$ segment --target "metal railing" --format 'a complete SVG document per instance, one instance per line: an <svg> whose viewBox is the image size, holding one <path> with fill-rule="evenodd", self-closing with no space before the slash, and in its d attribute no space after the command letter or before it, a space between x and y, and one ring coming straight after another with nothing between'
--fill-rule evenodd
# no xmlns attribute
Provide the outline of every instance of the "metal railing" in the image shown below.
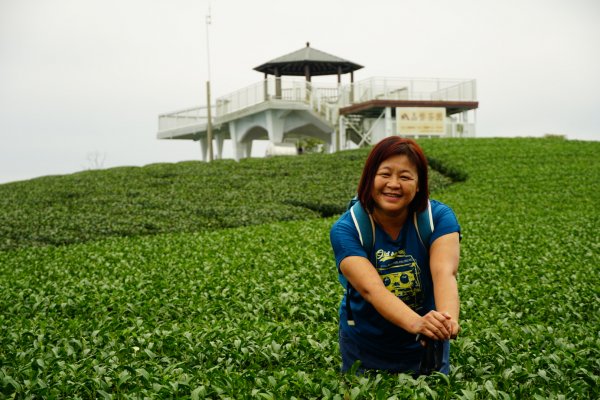
<svg viewBox="0 0 600 400"><path fill-rule="evenodd" d="M375 77L343 86L335 84L327 84L277 78L267 79L218 98L211 112L216 123L225 116L268 101L304 103L333 125L337 123L339 108L362 102L379 99L396 100L476 101L476 80L421 78L393 78ZM165 131L190 125L207 124L207 106L202 106L159 115L159 132Z"/></svg>
<svg viewBox="0 0 600 400"><path fill-rule="evenodd" d="M216 100L216 118L221 117L267 101L298 102L308 104L314 103L315 95L320 98L325 89L329 91L327 95L337 97L337 88L333 88L336 92L335 94L331 93L331 87L323 88L313 85L309 82L296 80L291 80L271 78L254 84L241 89L221 97Z"/></svg>
<svg viewBox="0 0 600 400"><path fill-rule="evenodd" d="M339 106L342 107L348 106L354 103L359 103L378 99L393 100L412 100L425 101L432 100L455 101L476 101L476 85L475 80L443 79L431 78L391 78L375 77L369 79L345 86L340 89L340 99Z"/></svg>
<svg viewBox="0 0 600 400"><path fill-rule="evenodd" d="M200 107L196 107L173 112L159 115L159 132L161 132L183 127L200 124L206 124L208 120L207 109L209 107L204 106ZM214 105L212 110L211 110L214 116Z"/></svg>

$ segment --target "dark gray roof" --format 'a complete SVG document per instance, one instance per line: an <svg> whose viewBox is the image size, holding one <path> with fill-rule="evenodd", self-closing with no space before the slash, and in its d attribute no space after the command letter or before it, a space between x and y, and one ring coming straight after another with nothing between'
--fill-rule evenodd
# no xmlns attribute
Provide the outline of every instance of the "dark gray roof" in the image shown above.
<svg viewBox="0 0 600 400"><path fill-rule="evenodd" d="M344 74L363 68L361 65L340 58L313 48L307 43L306 47L272 60L266 63L254 68L254 70L265 73L275 75L277 69L280 75L305 76L305 65L309 66L311 76L328 75L336 75L338 72L338 67L341 67L341 73Z"/></svg>

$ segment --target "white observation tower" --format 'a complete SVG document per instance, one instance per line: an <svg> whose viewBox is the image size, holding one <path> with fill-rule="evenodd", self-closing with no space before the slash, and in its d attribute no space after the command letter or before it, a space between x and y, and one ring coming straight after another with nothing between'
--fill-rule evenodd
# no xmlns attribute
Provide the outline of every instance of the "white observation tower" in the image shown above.
<svg viewBox="0 0 600 400"><path fill-rule="evenodd" d="M476 80L460 79L375 77L354 83L354 72L363 66L313 48L307 43L305 47L253 68L265 75L262 81L220 97L210 107L212 134L217 146L216 158L222 158L224 141L231 140L235 160L251 156L253 140L268 140L272 146L276 146L311 137L322 141L326 151L331 152L375 143L385 137L393 135L412 136L475 136L476 101ZM186 139L200 142L203 160L207 159L208 105L159 115L158 139ZM328 84L312 84L311 77L335 74L338 79ZM343 74L350 74L350 83L342 84Z"/></svg>

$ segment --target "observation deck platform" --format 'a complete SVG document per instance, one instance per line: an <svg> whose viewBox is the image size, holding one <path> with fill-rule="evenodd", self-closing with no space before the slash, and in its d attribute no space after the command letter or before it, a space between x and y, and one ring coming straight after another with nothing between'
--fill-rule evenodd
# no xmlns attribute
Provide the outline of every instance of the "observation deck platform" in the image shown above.
<svg viewBox="0 0 600 400"><path fill-rule="evenodd" d="M336 151L375 143L384 137L399 133L395 127L397 110L443 110L443 132L438 131L428 136L474 136L476 112L478 105L475 80L459 79L372 78L344 85L316 83L294 79L266 78L262 81L218 98L211 110L211 124L215 142L217 158L221 158L225 139L232 141L234 148L234 157L238 159L250 156L253 140L268 140L273 144L292 142L311 137L323 141L326 151ZM200 141L204 160L207 154L208 107L202 106L160 115L157 137L161 139L176 139Z"/></svg>

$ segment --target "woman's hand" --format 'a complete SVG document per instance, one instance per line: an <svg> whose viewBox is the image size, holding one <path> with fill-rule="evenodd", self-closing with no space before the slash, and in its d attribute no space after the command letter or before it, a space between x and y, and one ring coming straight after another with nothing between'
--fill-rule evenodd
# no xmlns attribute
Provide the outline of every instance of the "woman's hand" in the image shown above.
<svg viewBox="0 0 600 400"><path fill-rule="evenodd" d="M416 319L411 326L411 333L423 335L435 340L447 340L456 337L460 328L457 322L447 313L441 313L434 310Z"/></svg>
<svg viewBox="0 0 600 400"><path fill-rule="evenodd" d="M455 338L461 328L450 312L443 312L431 311L424 316L420 316L386 288L381 278L368 259L363 257L351 256L346 258L341 262L340 267L343 274L364 299L368 302L386 319L392 323L413 334L420 334L438 340L444 340Z"/></svg>
<svg viewBox="0 0 600 400"><path fill-rule="evenodd" d="M461 329L459 324L458 321L454 320L448 313L442 313L445 315L449 317L450 317L451 326L451 328L452 326L450 339L456 339Z"/></svg>
<svg viewBox="0 0 600 400"><path fill-rule="evenodd" d="M458 233L454 232L440 237L433 242L430 249L430 267L432 275L434 290L435 305L438 310L442 310L441 314L447 318L448 324L447 326L450 334L447 338L452 339L456 338L460 330L458 319L460 309L459 300L457 278L458 267L460 252L460 238Z"/></svg>

